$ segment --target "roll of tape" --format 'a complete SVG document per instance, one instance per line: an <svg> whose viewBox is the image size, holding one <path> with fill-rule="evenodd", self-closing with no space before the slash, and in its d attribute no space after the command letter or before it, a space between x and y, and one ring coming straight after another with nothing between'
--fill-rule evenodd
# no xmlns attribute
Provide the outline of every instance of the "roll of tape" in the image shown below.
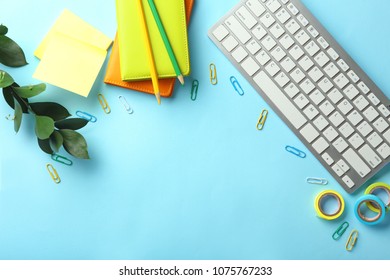
<svg viewBox="0 0 390 280"><path fill-rule="evenodd" d="M388 211L390 207L390 185L387 184L382 182L378 182L371 185L365 190L365 194L367 195L371 194L373 195L376 190L382 190L386 192L388 196L388 198L387 202L384 202L386 209L386 211ZM374 204L369 202L368 204L367 202L367 206L370 210L378 213L379 211L379 210Z"/></svg>
<svg viewBox="0 0 390 280"><path fill-rule="evenodd" d="M377 197L377 196L369 194L370 195L365 195L359 198L356 203L354 208L354 212L357 219L362 223L368 225L375 225L380 223L383 221L386 214L385 206L382 200ZM373 204L375 207L377 215L371 218L369 217L364 216L364 215L361 211L361 206L364 204L369 205L369 203Z"/></svg>
<svg viewBox="0 0 390 280"><path fill-rule="evenodd" d="M333 220L338 218L343 214L345 206L344 200L340 194L334 191L330 190L326 190L318 194L315 200L314 206L318 216L323 219L328 220ZM337 201L338 205L338 206L337 210L333 213L325 213L324 209L322 207L322 202L326 197L331 197L335 199Z"/></svg>

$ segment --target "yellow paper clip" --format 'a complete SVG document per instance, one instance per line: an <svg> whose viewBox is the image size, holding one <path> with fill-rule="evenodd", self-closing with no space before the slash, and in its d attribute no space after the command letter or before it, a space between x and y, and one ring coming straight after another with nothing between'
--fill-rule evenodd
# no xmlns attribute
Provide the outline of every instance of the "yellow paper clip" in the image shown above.
<svg viewBox="0 0 390 280"><path fill-rule="evenodd" d="M61 180L56 170L53 166L54 165L48 164L47 163L46 167L51 177L56 184L58 184L62 181Z"/></svg>
<svg viewBox="0 0 390 280"><path fill-rule="evenodd" d="M192 84L191 93L191 100L194 101L197 99L197 95L199 86L199 82L198 80L194 80Z"/></svg>
<svg viewBox="0 0 390 280"><path fill-rule="evenodd" d="M231 75L230 80L234 88L239 95L242 96L244 95L244 92L242 88L237 79L233 76L232 77Z"/></svg>
<svg viewBox="0 0 390 280"><path fill-rule="evenodd" d="M124 96L121 95L118 97L121 102L123 105L125 109L129 114L133 114L134 111L133 110L129 104L128 103Z"/></svg>
<svg viewBox="0 0 390 280"><path fill-rule="evenodd" d="M111 112L110 106L108 104L104 96L104 95L99 93L98 95L98 99L101 106L105 113L108 114Z"/></svg>
<svg viewBox="0 0 390 280"><path fill-rule="evenodd" d="M348 240L346 244L346 250L348 251L352 251L352 250L356 244L358 237L358 232L357 230L353 230L349 236Z"/></svg>
<svg viewBox="0 0 390 280"><path fill-rule="evenodd" d="M268 110L264 109L261 113L258 120L256 127L258 130L262 130L266 121L268 114Z"/></svg>
<svg viewBox="0 0 390 280"><path fill-rule="evenodd" d="M308 177L306 180L307 183L312 184L322 185L326 185L328 184L328 180L320 178Z"/></svg>
<svg viewBox="0 0 390 280"><path fill-rule="evenodd" d="M14 121L15 120L15 116L10 114L5 117L5 118L10 121Z"/></svg>
<svg viewBox="0 0 390 280"><path fill-rule="evenodd" d="M216 85L218 82L217 74L217 70L215 64L211 63L209 67L210 67L210 81L212 85Z"/></svg>
<svg viewBox="0 0 390 280"><path fill-rule="evenodd" d="M95 123L97 120L98 119L94 116L88 113L80 111L76 111L76 115L81 118L93 123Z"/></svg>

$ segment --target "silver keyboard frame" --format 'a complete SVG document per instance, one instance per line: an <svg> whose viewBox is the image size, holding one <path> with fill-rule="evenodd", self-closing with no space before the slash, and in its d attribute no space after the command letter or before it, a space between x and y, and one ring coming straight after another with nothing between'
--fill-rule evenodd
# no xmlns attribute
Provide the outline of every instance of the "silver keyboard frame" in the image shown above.
<svg viewBox="0 0 390 280"><path fill-rule="evenodd" d="M285 123L305 145L312 153L347 192L351 194L367 183L371 178L385 167L390 160L390 156L374 169L370 173L363 179L355 172L356 176L349 176L355 183L355 187L349 188L342 180L323 159L306 140L301 134L290 122L271 100L264 94L259 86L254 82L253 77L249 76L241 66L214 36L212 32L223 23L241 7L244 5L247 0L242 0L237 5L228 12L214 25L208 30L208 36L252 86L259 94L263 98ZM291 0L287 3L293 3L309 22L320 34L316 39L321 35L330 45L360 78L376 96L387 108L390 108L390 101L378 87L357 64L322 25L316 18L304 5L300 0ZM327 152L332 156L335 154L341 155L341 153L329 151ZM275 85L284 93L284 88L280 87L275 81ZM241 25L252 35L251 31L243 24ZM291 36L295 43L300 45L294 36ZM283 7L287 9L287 5L280 3ZM373 128L379 135L383 134ZM234 34L229 33L238 41ZM308 55L306 50L302 48L305 54ZM351 102L354 109L358 108ZM367 137L364 137L365 143L367 143ZM265 50L271 58L270 52ZM317 65L321 70L324 67ZM250 53L247 55L254 57ZM352 147L354 151L358 151ZM337 156L336 163L339 158ZM297 18L292 15L292 18Z"/></svg>

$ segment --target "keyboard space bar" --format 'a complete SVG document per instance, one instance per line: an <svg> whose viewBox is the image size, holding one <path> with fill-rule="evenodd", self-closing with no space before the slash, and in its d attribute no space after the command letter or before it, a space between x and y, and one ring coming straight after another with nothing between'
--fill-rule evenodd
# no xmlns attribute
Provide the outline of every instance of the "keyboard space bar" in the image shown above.
<svg viewBox="0 0 390 280"><path fill-rule="evenodd" d="M301 127L307 122L305 117L301 113L291 102L284 94L274 83L268 76L265 72L261 71L259 74L254 77L254 80L259 87L262 91L281 112L293 126L297 129Z"/></svg>

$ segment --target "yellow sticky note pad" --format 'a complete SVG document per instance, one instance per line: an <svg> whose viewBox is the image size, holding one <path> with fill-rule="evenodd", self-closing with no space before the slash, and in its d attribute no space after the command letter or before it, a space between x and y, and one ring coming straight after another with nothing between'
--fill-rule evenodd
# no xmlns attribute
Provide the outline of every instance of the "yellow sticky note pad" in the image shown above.
<svg viewBox="0 0 390 280"><path fill-rule="evenodd" d="M42 57L42 59L33 76L35 78L86 97L87 97L106 58L107 51L74 39L60 33L53 33L52 38L48 43Z"/></svg>

